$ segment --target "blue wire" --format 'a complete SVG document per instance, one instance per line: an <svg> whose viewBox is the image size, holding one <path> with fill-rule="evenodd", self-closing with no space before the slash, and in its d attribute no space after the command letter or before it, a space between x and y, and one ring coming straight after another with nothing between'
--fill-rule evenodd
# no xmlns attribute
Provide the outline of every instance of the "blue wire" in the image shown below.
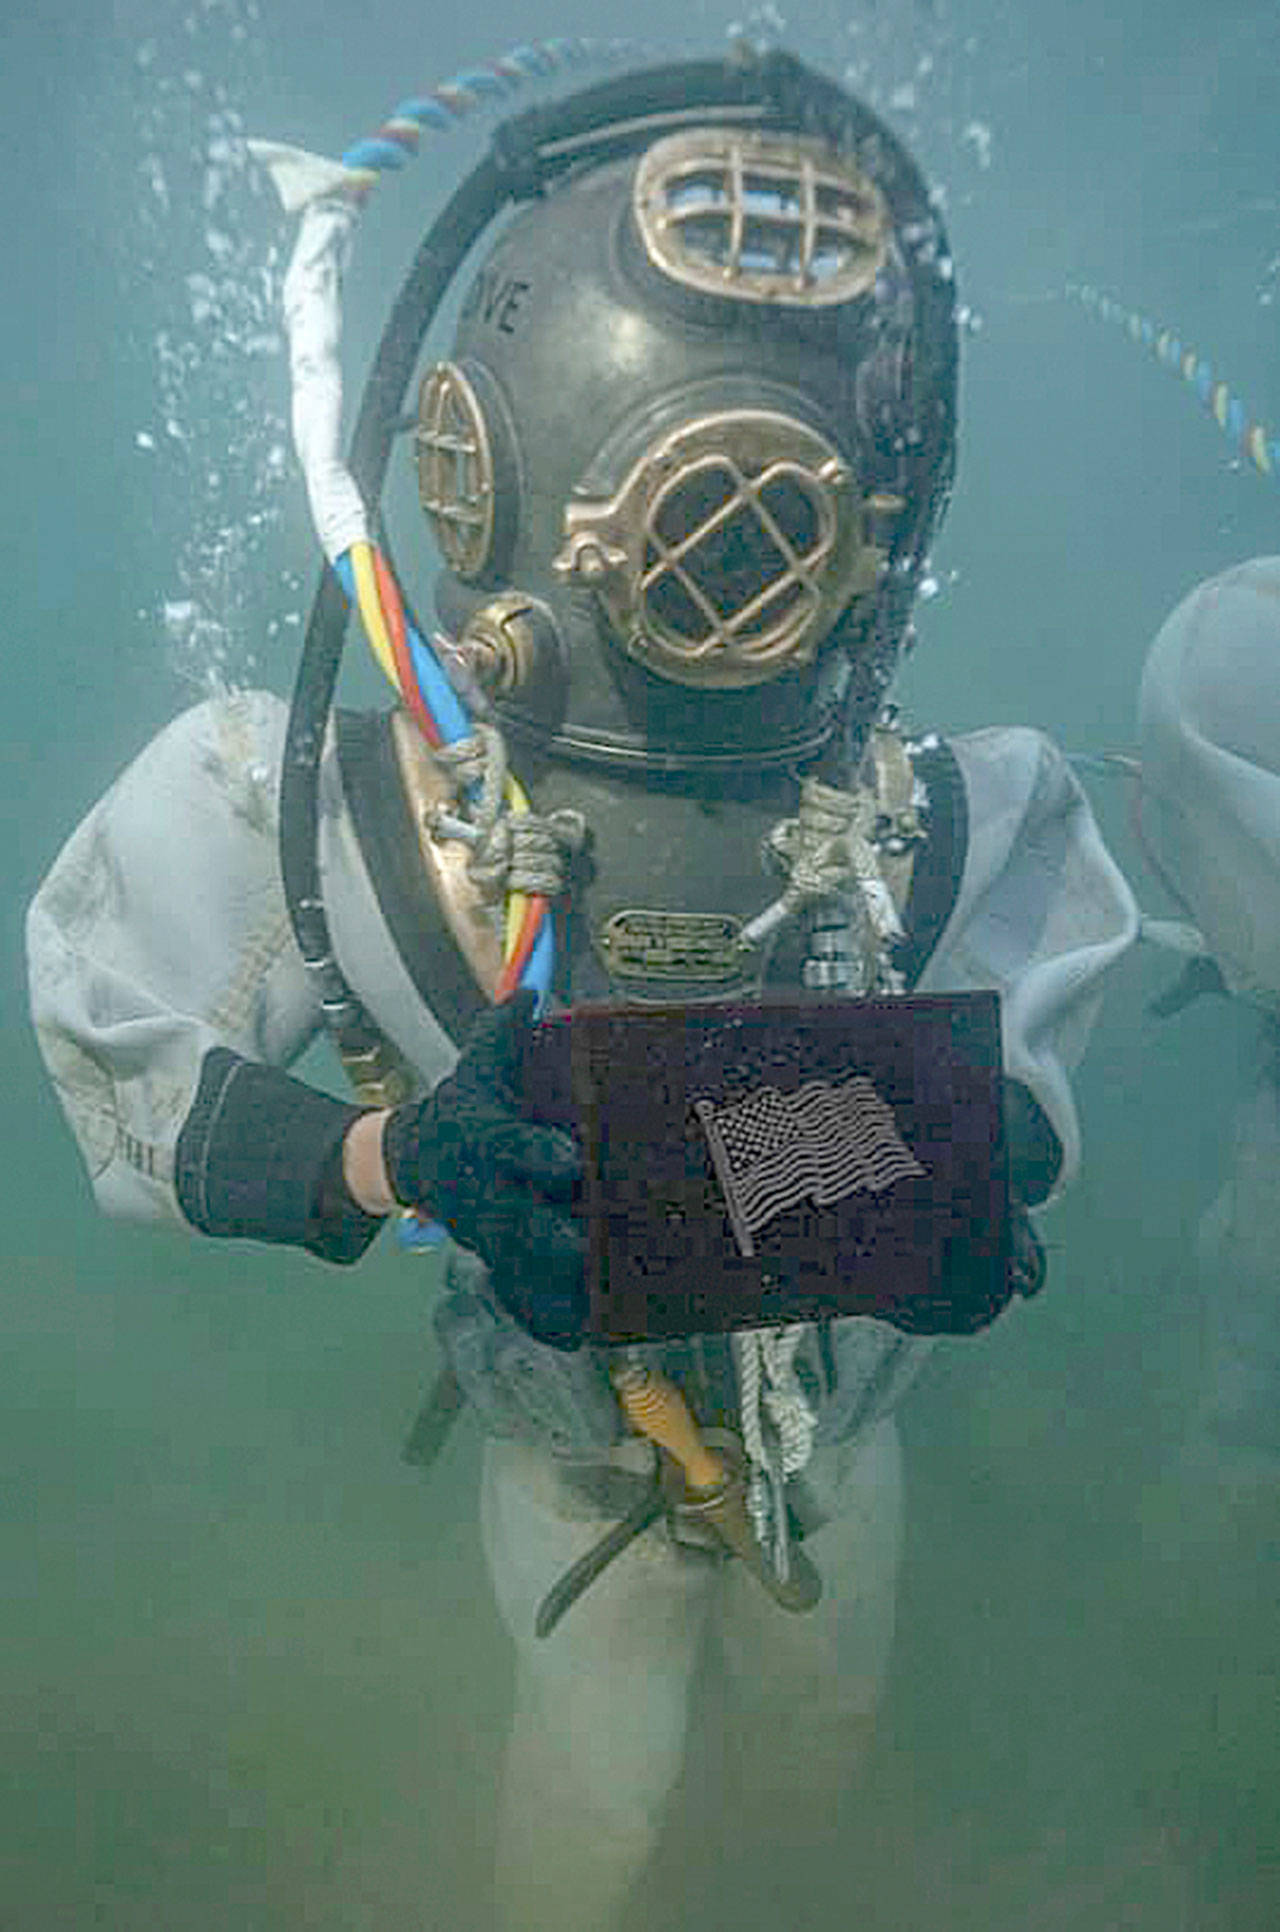
<svg viewBox="0 0 1280 1932"><path fill-rule="evenodd" d="M545 915L520 979L520 986L534 990L536 997L535 1016L541 1016L549 997L554 961L554 943L552 922L549 916Z"/></svg>
<svg viewBox="0 0 1280 1932"><path fill-rule="evenodd" d="M350 560L350 550L342 553L334 563L333 568L346 597L349 608L355 604L356 596L353 567Z"/></svg>
<svg viewBox="0 0 1280 1932"><path fill-rule="evenodd" d="M424 699L445 742L452 743L468 735L471 728L469 716L439 664L432 650L406 615L406 636L415 674ZM337 559L334 568L349 605L356 607L358 600L349 549Z"/></svg>
<svg viewBox="0 0 1280 1932"><path fill-rule="evenodd" d="M429 644L424 640L406 613L406 636L415 674L423 697L445 743L453 743L469 735L472 728L470 718Z"/></svg>
<svg viewBox="0 0 1280 1932"><path fill-rule="evenodd" d="M409 1251L429 1251L439 1248L448 1237L448 1230L442 1223L413 1214L402 1214L396 1217L395 1228L396 1239L399 1246Z"/></svg>

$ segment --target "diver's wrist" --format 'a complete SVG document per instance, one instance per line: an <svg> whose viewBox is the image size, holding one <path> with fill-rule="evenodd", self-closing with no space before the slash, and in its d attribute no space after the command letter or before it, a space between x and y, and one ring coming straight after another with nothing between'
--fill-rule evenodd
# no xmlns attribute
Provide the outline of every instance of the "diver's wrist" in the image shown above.
<svg viewBox="0 0 1280 1932"><path fill-rule="evenodd" d="M394 1211L396 1204L382 1151L383 1131L391 1110L384 1109L364 1113L351 1124L346 1134L343 1149L343 1176L346 1187L355 1202L368 1214L385 1215Z"/></svg>

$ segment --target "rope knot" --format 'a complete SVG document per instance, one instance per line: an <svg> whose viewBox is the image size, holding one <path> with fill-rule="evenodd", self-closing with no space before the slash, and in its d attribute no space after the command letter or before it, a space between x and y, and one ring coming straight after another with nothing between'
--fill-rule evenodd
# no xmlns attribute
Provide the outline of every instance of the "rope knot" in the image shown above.
<svg viewBox="0 0 1280 1932"><path fill-rule="evenodd" d="M479 722L470 736L434 750L433 756L446 781L455 809L436 808L430 827L434 837L461 839L469 848L466 870L485 902L496 903L510 892L553 899L565 893L571 863L587 842L587 824L582 812L565 807L543 814L510 810L507 798L508 765L505 744L497 727Z"/></svg>

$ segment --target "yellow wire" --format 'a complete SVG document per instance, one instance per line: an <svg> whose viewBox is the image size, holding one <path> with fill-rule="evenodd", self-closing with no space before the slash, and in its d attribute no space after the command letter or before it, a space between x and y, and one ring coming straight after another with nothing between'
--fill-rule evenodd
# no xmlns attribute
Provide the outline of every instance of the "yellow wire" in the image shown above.
<svg viewBox="0 0 1280 1932"><path fill-rule="evenodd" d="M504 936L504 958L509 959L515 951L523 925L528 895L514 891L508 893L505 913ZM513 815L525 815L530 810L527 796L513 775L508 774L506 784L506 798Z"/></svg>
<svg viewBox="0 0 1280 1932"><path fill-rule="evenodd" d="M396 691L400 690L390 638L382 608L374 565L372 546L363 540L351 545L350 556L360 615L371 650L384 673Z"/></svg>

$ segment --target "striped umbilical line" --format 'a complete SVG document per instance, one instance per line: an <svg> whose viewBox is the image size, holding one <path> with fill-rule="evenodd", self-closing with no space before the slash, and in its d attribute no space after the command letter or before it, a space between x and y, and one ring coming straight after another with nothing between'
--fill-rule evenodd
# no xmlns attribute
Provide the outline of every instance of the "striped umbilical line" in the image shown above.
<svg viewBox="0 0 1280 1932"><path fill-rule="evenodd" d="M1240 455L1258 474L1274 481L1280 479L1280 438L1255 419L1206 357L1187 344L1179 332L1134 310L1088 284L1068 284L1067 293L1100 319L1120 326L1134 343L1149 351L1162 366L1179 375L1199 399Z"/></svg>
<svg viewBox="0 0 1280 1932"><path fill-rule="evenodd" d="M372 187L383 172L400 169L417 153L422 131L447 132L482 107L501 103L525 85L553 78L560 73L634 56L638 49L633 40L567 36L519 44L495 59L463 71L421 94L401 101L374 133L353 144L341 157L344 166L365 179L351 182L353 191Z"/></svg>

